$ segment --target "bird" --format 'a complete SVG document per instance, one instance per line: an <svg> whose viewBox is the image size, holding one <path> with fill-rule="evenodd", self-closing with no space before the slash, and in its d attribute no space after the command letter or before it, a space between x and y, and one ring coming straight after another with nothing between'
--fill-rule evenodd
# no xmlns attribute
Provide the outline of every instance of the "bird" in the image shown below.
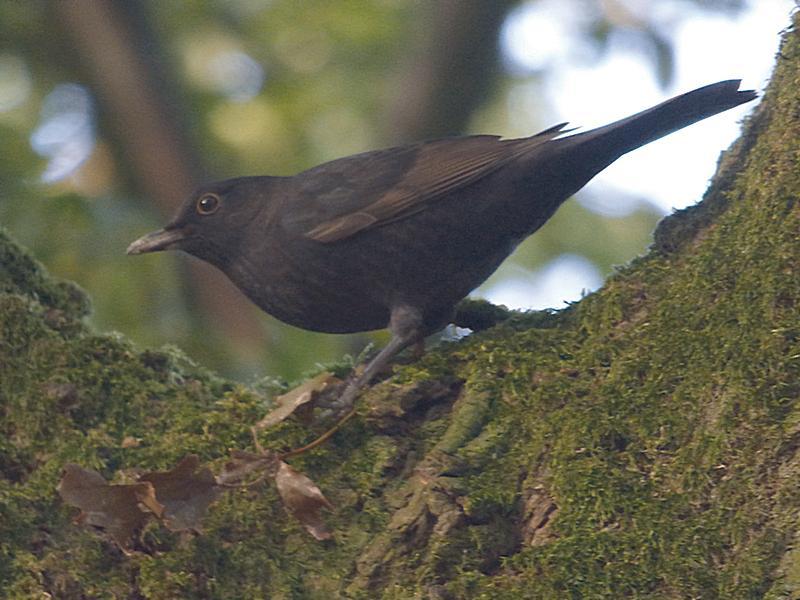
<svg viewBox="0 0 800 600"><path fill-rule="evenodd" d="M493 135L456 136L356 154L322 164L292 176L246 176L205 184L189 196L165 228L145 235L128 246L128 255L178 249L216 266L258 307L278 319L299 328L323 333L349 333L389 328L391 339L347 385L336 403L340 411L351 407L360 392L400 351L445 327L451 321L456 304L487 279L524 239L536 232L569 197L622 155L691 124L757 98L753 90L740 90L741 80L726 80L695 89L608 125L575 134L564 122L526 138L506 139ZM676 177L669 164L661 164L664 177Z"/></svg>

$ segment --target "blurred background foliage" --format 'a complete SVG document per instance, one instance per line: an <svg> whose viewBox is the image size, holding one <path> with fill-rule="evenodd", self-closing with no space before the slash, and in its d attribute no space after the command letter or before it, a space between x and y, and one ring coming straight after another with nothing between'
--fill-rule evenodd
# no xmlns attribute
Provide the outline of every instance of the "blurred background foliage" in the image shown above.
<svg viewBox="0 0 800 600"><path fill-rule="evenodd" d="M25 0L0 3L0 222L56 275L76 281L92 295L96 329L120 331L142 346L176 345L198 362L248 382L265 375L295 378L318 363L360 351L369 336L331 336L298 331L257 312L217 273L175 252L134 258L124 255L128 242L161 225L188 192L202 180L249 174L290 174L340 156L415 139L470 132L528 135L553 123L527 110L521 119L514 92L522 85L547 86L548 68L525 68L504 55L499 39L522 6L548 0L495 0L167 0ZM542 231L525 243L490 283L534 276L554 260L582 260L603 275L646 249L661 211L643 199L619 198L629 208L620 212L596 209L590 196L582 202L569 202ZM576 19L568 25L584 40L577 61L598 61L612 37L629 39L631 51L644 54L661 82L670 81L673 45L657 15L678 14L658 9L668 5L704 11L738 11L743 3L735 0L649 0L646 11L634 10L641 2L602 0L567 0Z"/></svg>

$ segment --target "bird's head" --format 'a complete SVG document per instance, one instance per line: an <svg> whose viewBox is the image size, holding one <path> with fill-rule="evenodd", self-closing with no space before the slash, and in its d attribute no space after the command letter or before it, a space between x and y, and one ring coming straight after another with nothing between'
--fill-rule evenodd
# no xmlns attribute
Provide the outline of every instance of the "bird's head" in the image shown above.
<svg viewBox="0 0 800 600"><path fill-rule="evenodd" d="M259 214L269 205L275 178L267 177L243 177L209 184L200 188L187 199L170 222L162 229L150 233L131 243L126 252L131 255L174 249L182 250L220 267L235 255L250 225L258 221Z"/></svg>

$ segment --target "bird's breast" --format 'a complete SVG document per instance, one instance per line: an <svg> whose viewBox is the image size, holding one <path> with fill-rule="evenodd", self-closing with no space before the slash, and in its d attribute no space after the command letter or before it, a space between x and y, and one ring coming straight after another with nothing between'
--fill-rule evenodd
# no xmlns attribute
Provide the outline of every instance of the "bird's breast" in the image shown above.
<svg viewBox="0 0 800 600"><path fill-rule="evenodd" d="M288 324L309 330L330 333L347 333L380 329L387 326L389 319L389 306L369 282L356 275L354 264L335 250L332 252L323 248L309 249L306 240L289 240L271 239L256 246L248 245L251 258L235 259L225 272L241 291L262 310Z"/></svg>

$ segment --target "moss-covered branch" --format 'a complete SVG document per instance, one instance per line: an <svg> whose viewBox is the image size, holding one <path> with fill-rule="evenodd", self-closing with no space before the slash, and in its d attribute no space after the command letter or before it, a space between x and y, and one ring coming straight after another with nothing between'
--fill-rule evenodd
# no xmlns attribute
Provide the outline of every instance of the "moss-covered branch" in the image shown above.
<svg viewBox="0 0 800 600"><path fill-rule="evenodd" d="M613 276L601 291L557 315L520 315L406 366L365 394L360 410L324 447L292 459L293 465L313 478L336 508L329 516L335 540L318 543L287 515L268 484L229 492L211 507L201 536L181 536L151 523L128 557L107 540L69 522L74 511L60 502L55 489L63 465L73 461L120 482L135 469L167 470L190 451L217 469L232 450L252 448L250 428L268 409L261 395L195 368L173 351L138 351L119 336L98 335L83 324L88 302L74 286L53 281L6 236L0 236L0 587L9 598L324 598L462 598L646 597L651 598L788 598L800 595L800 555L795 549L800 509L800 170L800 32L787 31L774 79L741 139L725 156L703 203L671 217L660 226L654 251ZM276 449L295 447L314 438L314 431L286 422L259 440Z"/></svg>

